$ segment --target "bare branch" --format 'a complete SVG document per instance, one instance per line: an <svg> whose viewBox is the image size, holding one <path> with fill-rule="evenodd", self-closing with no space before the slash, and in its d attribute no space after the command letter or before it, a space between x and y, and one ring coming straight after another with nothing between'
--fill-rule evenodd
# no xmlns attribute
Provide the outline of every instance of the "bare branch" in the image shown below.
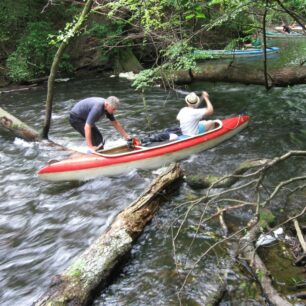
<svg viewBox="0 0 306 306"><path fill-rule="evenodd" d="M267 204L277 195L281 188L285 186L294 182L300 181L302 180L306 180L306 176L301 176L303 177L295 177L285 181L283 181L279 184L276 187L268 199L264 201L261 205L263 207Z"/></svg>

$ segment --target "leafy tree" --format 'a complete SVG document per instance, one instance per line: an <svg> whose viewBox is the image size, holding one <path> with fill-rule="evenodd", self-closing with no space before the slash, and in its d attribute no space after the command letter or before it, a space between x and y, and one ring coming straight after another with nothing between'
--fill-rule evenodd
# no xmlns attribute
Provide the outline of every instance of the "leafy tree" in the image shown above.
<svg viewBox="0 0 306 306"><path fill-rule="evenodd" d="M25 32L25 35L19 40L17 49L8 57L7 66L9 69L9 75L12 80L17 82L25 80L48 73L51 62L55 52L54 49L50 48L48 36L54 32L50 23L41 21L42 22L29 23Z"/></svg>
<svg viewBox="0 0 306 306"><path fill-rule="evenodd" d="M0 61L7 59L6 63L9 72L8 75L13 81L20 81L47 74L56 49L49 45L49 35L56 33L58 27L62 26L67 18L73 13L75 7L70 5L68 9L65 9L65 3L61 1L57 1L54 7L46 9L46 0L18 0L14 1L6 0L0 1L0 24L1 28L0 39L0 50L1 54ZM69 60L66 55L66 61L61 65L60 69L64 72L71 71L72 67L69 63Z"/></svg>

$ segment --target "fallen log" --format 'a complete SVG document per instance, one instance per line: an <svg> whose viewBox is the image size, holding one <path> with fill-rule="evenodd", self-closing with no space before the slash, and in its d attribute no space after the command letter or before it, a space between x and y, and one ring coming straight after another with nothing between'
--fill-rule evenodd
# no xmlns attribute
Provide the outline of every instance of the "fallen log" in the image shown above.
<svg viewBox="0 0 306 306"><path fill-rule="evenodd" d="M11 133L16 137L18 137L24 139L28 141L37 141L39 138L39 133L32 128L6 111L0 107L0 124L3 128Z"/></svg>
<svg viewBox="0 0 306 306"><path fill-rule="evenodd" d="M265 81L264 72L262 67L255 67L244 64L236 64L218 63L214 61L208 61L201 63L197 66L197 71L181 71L177 73L174 73L173 80L175 84L188 84L194 81L232 82L235 83L250 84L265 85ZM277 86L281 87L298 84L306 84L306 66L291 65L283 68L279 68L269 69L268 73L269 77L268 82L270 86Z"/></svg>
<svg viewBox="0 0 306 306"><path fill-rule="evenodd" d="M263 262L256 252L253 242L256 240L260 232L259 226L255 225L249 231L241 240L241 252L244 258L248 261L249 265L261 286L264 293L269 302L273 305L291 306L292 304L290 303L276 291L272 284L271 278L269 277L269 273Z"/></svg>
<svg viewBox="0 0 306 306"><path fill-rule="evenodd" d="M111 272L125 255L129 253L133 243L143 230L146 224L151 220L158 209L165 196L165 191L179 179L183 175L178 164L172 164L152 182L150 186L126 209L119 213L109 228L68 268L60 275L55 277L49 289L34 305L38 306L47 305L85 305L91 297L92 291L106 282Z"/></svg>

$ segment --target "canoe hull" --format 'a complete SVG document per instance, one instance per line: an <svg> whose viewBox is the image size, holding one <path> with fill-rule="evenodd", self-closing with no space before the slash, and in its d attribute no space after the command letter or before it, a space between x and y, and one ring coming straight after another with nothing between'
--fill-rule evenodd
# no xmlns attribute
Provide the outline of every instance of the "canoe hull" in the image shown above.
<svg viewBox="0 0 306 306"><path fill-rule="evenodd" d="M211 148L232 137L238 133L247 126L249 120L249 116L240 116L229 125L225 122L221 128L215 131L206 133L201 136L192 137L185 140L177 141L168 144L150 148L144 148L138 151L121 155L110 157L103 155L90 155L82 158L65 160L54 164L49 165L41 169L38 173L39 177L44 180L53 181L88 180L101 176L116 176L130 171L134 169L155 169L169 164L173 162L188 158L192 155Z"/></svg>
<svg viewBox="0 0 306 306"><path fill-rule="evenodd" d="M206 57L208 56L207 55L211 56L211 58L216 59L224 58L243 57L248 57L261 56L264 54L264 50L259 48L255 49L235 50L230 51L224 50L214 50L208 51L196 50L194 54L195 54L196 59L210 59ZM280 49L277 47L270 47L272 48L267 48L266 51L267 54L271 54L278 53Z"/></svg>

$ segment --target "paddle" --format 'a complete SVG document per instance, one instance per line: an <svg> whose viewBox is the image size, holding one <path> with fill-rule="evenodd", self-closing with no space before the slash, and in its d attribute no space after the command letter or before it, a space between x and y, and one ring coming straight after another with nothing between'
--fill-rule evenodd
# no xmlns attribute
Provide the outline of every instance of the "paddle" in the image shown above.
<svg viewBox="0 0 306 306"><path fill-rule="evenodd" d="M183 95L187 95L191 93L191 92L186 91L179 89L174 89L175 91ZM196 95L200 97L202 95L202 91L196 91L196 93L195 91Z"/></svg>

